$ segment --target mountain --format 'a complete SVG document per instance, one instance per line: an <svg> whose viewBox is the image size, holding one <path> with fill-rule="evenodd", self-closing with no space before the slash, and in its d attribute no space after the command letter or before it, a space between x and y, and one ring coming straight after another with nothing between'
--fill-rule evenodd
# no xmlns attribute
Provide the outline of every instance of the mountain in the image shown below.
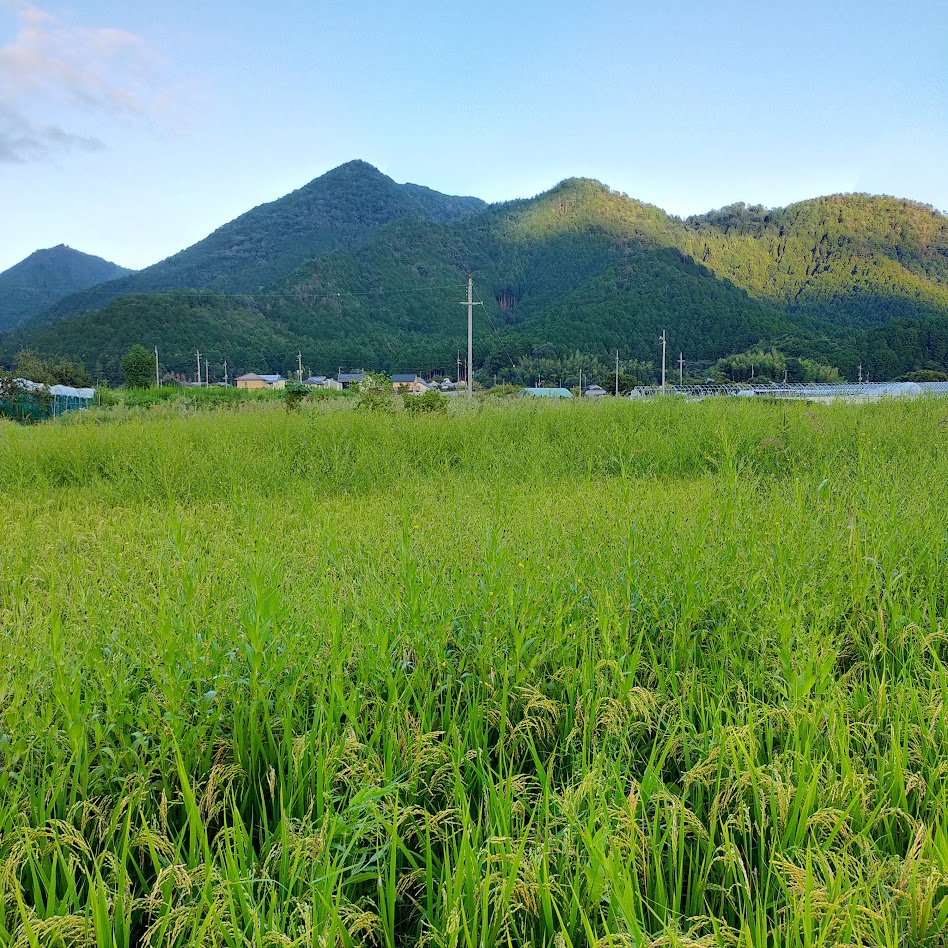
<svg viewBox="0 0 948 948"><path fill-rule="evenodd" d="M479 198L449 196L418 185L398 184L365 161L352 161L334 169L284 197L248 211L190 247L131 276L65 299L46 313L43 321L50 322L101 307L114 297L174 289L210 289L235 293L253 292L284 277L317 254L339 248L352 248L397 220L414 219L441 222L458 221L486 206Z"/></svg>
<svg viewBox="0 0 948 948"><path fill-rule="evenodd" d="M778 346L790 356L834 365L853 378L860 363L876 379L915 370L948 368L948 219L928 206L887 197L835 195L776 209L739 205L682 220L586 178L569 179L535 198L488 206L393 182L361 162L332 172L288 198L319 185L320 207L338 209L322 215L304 250L286 237L276 270L263 270L253 253L206 289L149 293L136 276L119 283L138 290L100 309L45 326L34 323L0 343L0 356L25 347L80 359L97 374L115 378L122 353L135 342L158 345L167 367L188 372L195 347L220 368L226 357L230 370L288 371L301 350L307 370L334 373L339 366L454 373L457 350L465 345L466 321L460 301L470 271L482 304L476 309L475 361L483 377L506 377L520 360L562 360L578 352L595 362L593 374L613 361L618 348L623 360L654 364L662 329L668 332L671 359L681 350L693 372L735 352ZM258 208L207 238L260 226L270 247L282 240L279 227L262 226L274 216ZM210 272L220 260L203 241L172 260L198 253ZM247 272L259 279L264 272L281 272L260 289L249 289ZM379 201L353 200L352 193L379 195Z"/></svg>
<svg viewBox="0 0 948 948"><path fill-rule="evenodd" d="M944 314L948 301L948 218L925 205L889 197L854 194L824 197L773 210L739 204L705 215L688 218L682 249L721 278L729 278L757 298L794 312L808 312L836 323L847 322L853 325L880 325L898 316Z"/></svg>
<svg viewBox="0 0 948 948"><path fill-rule="evenodd" d="M32 318L70 294L134 272L96 256L88 255L61 244L53 248L38 250L19 263L0 274L0 331L11 328Z"/></svg>

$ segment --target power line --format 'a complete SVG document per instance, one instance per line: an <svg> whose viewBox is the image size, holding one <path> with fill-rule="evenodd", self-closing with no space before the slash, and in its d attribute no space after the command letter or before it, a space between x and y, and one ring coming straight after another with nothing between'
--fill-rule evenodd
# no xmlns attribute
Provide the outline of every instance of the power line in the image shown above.
<svg viewBox="0 0 948 948"><path fill-rule="evenodd" d="M301 288L294 291L258 291L236 292L217 290L210 287L169 287L161 289L130 291L118 293L110 293L101 288L93 287L85 290L70 292L65 296L57 295L53 304L67 300L75 295L94 295L109 301L128 297L168 295L189 297L205 295L227 300L288 299L299 301L299 296L308 292ZM321 299L344 298L350 297L363 298L376 298L382 296L416 295L420 292L453 292L457 285L433 286L402 290L390 290L384 289L356 291L323 291L315 294ZM47 292L36 288L22 287L31 292ZM4 289L20 289L16 285Z"/></svg>

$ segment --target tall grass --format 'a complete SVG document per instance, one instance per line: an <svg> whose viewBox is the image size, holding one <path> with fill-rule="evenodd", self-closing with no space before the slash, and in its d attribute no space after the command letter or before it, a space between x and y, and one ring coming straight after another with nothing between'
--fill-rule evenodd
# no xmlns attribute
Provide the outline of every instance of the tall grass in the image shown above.
<svg viewBox="0 0 948 948"><path fill-rule="evenodd" d="M435 417L372 417L322 404L294 415L266 403L214 414L125 413L119 422L0 429L0 945L528 945L937 946L948 923L948 687L946 635L948 404L933 400L856 406L662 402L492 406Z"/></svg>

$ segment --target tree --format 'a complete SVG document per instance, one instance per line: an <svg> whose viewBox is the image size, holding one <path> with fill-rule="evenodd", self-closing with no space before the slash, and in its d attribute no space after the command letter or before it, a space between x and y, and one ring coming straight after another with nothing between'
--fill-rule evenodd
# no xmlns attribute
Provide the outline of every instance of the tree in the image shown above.
<svg viewBox="0 0 948 948"><path fill-rule="evenodd" d="M141 344L136 344L128 352L122 360L121 364L126 386L132 388L150 388L154 381L154 357Z"/></svg>
<svg viewBox="0 0 948 948"><path fill-rule="evenodd" d="M35 382L49 384L62 384L80 387L89 387L92 381L85 367L65 359L45 358L29 350L22 350L17 354L14 372L18 376Z"/></svg>

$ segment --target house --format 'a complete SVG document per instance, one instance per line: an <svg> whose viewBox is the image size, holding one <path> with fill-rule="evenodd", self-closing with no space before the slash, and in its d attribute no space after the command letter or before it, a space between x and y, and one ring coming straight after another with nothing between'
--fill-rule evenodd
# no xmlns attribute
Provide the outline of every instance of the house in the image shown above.
<svg viewBox="0 0 948 948"><path fill-rule="evenodd" d="M332 390L342 390L343 386L338 380L324 376L311 376L302 382L303 385L313 388Z"/></svg>
<svg viewBox="0 0 948 948"><path fill-rule="evenodd" d="M278 390L285 388L286 383L286 379L279 375L260 375L253 373L247 373L235 379L237 389L255 390L270 389Z"/></svg>
<svg viewBox="0 0 948 948"><path fill-rule="evenodd" d="M597 384L594 383L585 389L582 394L587 397L601 397L608 396L609 393L603 388Z"/></svg>
<svg viewBox="0 0 948 948"><path fill-rule="evenodd" d="M342 389L347 389L356 386L362 382L364 373L360 371L355 373L339 373L337 379Z"/></svg>
<svg viewBox="0 0 948 948"><path fill-rule="evenodd" d="M519 393L518 397L535 397L558 398L564 398L568 399L574 397L568 389L560 387L524 387Z"/></svg>
<svg viewBox="0 0 948 948"><path fill-rule="evenodd" d="M392 376L392 383L393 389L397 392L412 394L421 394L425 392L435 390L435 387L426 382L419 376L415 374L397 374Z"/></svg>

